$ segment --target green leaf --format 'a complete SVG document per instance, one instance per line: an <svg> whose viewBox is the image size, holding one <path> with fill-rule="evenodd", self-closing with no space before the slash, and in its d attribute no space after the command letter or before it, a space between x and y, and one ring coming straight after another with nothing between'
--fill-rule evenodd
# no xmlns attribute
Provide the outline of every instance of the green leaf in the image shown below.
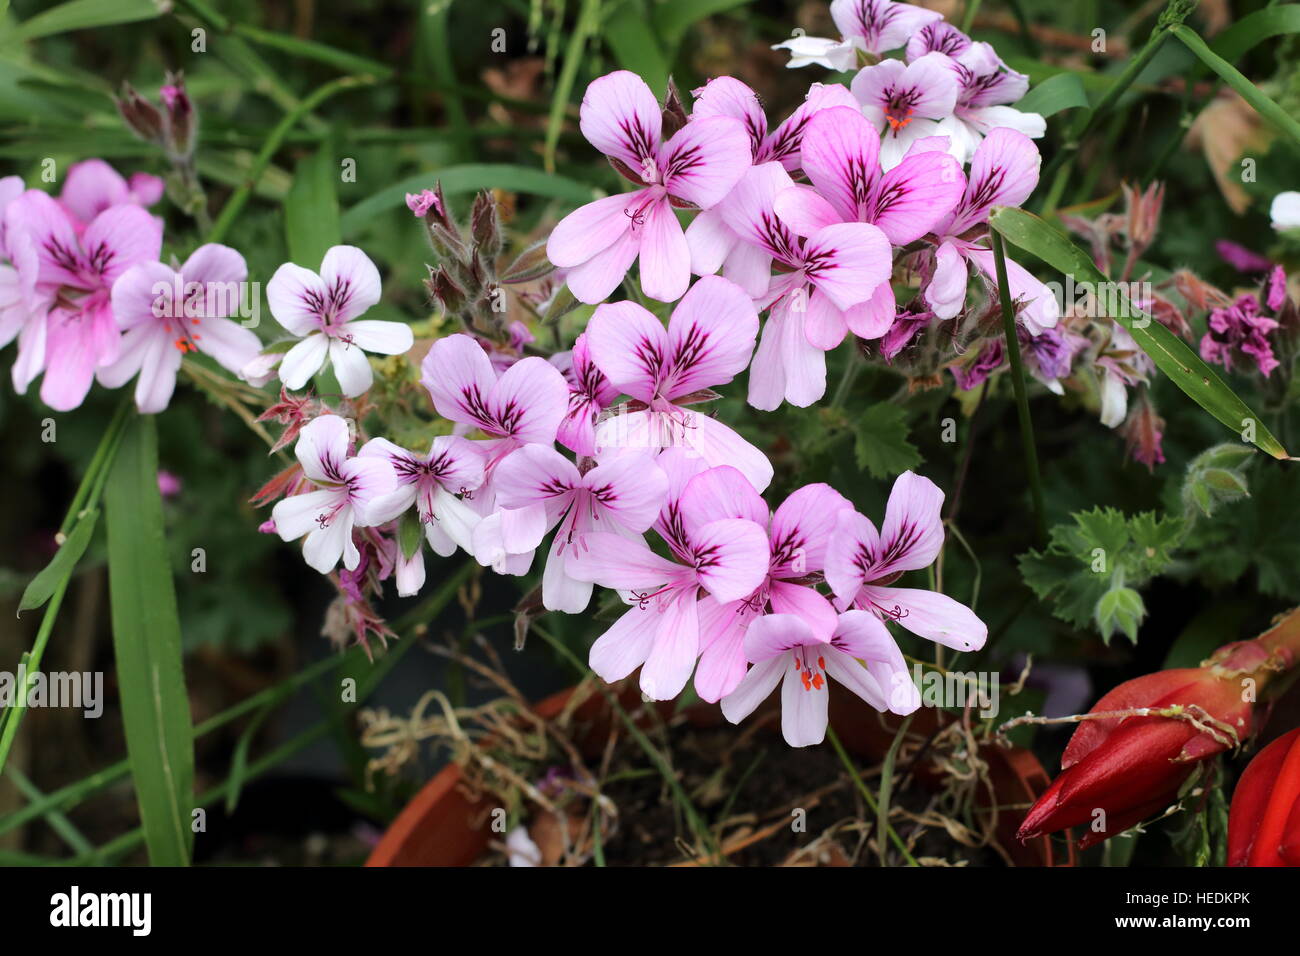
<svg viewBox="0 0 1300 956"><path fill-rule="evenodd" d="M97 509L92 509L79 518L52 559L29 583L24 591L19 604L18 613L40 607L46 603L57 586L69 579L93 536L99 513Z"/></svg>
<svg viewBox="0 0 1300 956"><path fill-rule="evenodd" d="M1215 418L1239 434L1254 422L1254 444L1275 458L1284 459L1289 455L1263 422L1202 359L1174 334L1130 302L1120 284L1111 283L1098 269L1087 254L1044 220L1024 210L1010 207L995 207L989 218L990 226L1010 242L1075 280L1093 283L1096 288L1116 288L1117 296L1096 296L1104 307L1104 299L1120 299L1119 315L1111 317L1131 332L1133 337L1160 369L1184 392Z"/></svg>
<svg viewBox="0 0 1300 956"><path fill-rule="evenodd" d="M548 174L553 173L555 166L555 153L569 103L569 99L583 58L587 41L600 30L600 0L581 0L581 6L565 54L563 65L555 84L550 107L543 149L543 165Z"/></svg>
<svg viewBox="0 0 1300 956"><path fill-rule="evenodd" d="M1138 629L1146 613L1145 605L1139 593L1129 587L1118 587L1107 591L1098 602L1095 614L1098 629L1107 644L1116 629L1123 631L1132 643L1136 644Z"/></svg>
<svg viewBox="0 0 1300 956"><path fill-rule="evenodd" d="M15 31L16 38L27 40L77 30L134 22L156 18L169 9L172 4L157 0L71 0L32 16L18 25Z"/></svg>
<svg viewBox="0 0 1300 956"><path fill-rule="evenodd" d="M1173 33L1207 66L1217 74L1231 87L1259 114L1291 138L1296 144L1300 146L1300 123L1272 100L1260 91L1258 87L1221 56L1213 51L1197 33L1184 25L1180 24L1172 29Z"/></svg>
<svg viewBox="0 0 1300 956"><path fill-rule="evenodd" d="M694 24L715 14L724 12L749 3L751 0L665 0L656 5L653 18L654 24L668 49L674 51L687 32Z"/></svg>
<svg viewBox="0 0 1300 956"><path fill-rule="evenodd" d="M592 188L569 178L545 173L533 167L504 164L469 164L448 167L406 178L360 201L346 211L340 219L344 235L351 234L375 216L402 205L407 192L419 192L440 182L444 193L449 196L496 188L583 204L596 198Z"/></svg>
<svg viewBox="0 0 1300 956"><path fill-rule="evenodd" d="M1064 72L1049 77L1031 89L1014 107L1018 110L1040 114L1045 118L1071 108L1088 107L1089 101L1083 85L1078 75L1072 72Z"/></svg>
<svg viewBox="0 0 1300 956"><path fill-rule="evenodd" d="M909 430L904 410L899 406L886 403L879 403L867 409L854 424L856 460L859 468L867 470L874 478L885 479L893 477L916 466L923 460L916 447L908 441Z"/></svg>
<svg viewBox="0 0 1300 956"><path fill-rule="evenodd" d="M424 527L412 510L408 509L399 519L398 538L401 552L405 559L409 560L419 551L424 534Z"/></svg>
<svg viewBox="0 0 1300 956"><path fill-rule="evenodd" d="M327 249L341 243L340 219L336 185L339 173L330 150L323 148L297 163L292 186L285 200L286 237L291 260L301 266L314 270L319 269Z"/></svg>
<svg viewBox="0 0 1300 956"><path fill-rule="evenodd" d="M641 76L653 91L666 89L670 71L670 65L653 33L646 29L647 15L644 0L627 0L606 16L601 35L620 66Z"/></svg>
<svg viewBox="0 0 1300 956"><path fill-rule="evenodd" d="M1291 33L1300 33L1300 5L1292 3L1258 10L1242 18L1214 37L1209 49L1230 63L1236 62L1247 52L1260 43L1275 36Z"/></svg>
<svg viewBox="0 0 1300 956"><path fill-rule="evenodd" d="M104 491L109 567L112 632L127 749L150 861L154 865L186 865L190 859L194 766L191 719L183 669L180 625L164 531L162 505L157 480L157 441L154 417L134 415L127 425Z"/></svg>

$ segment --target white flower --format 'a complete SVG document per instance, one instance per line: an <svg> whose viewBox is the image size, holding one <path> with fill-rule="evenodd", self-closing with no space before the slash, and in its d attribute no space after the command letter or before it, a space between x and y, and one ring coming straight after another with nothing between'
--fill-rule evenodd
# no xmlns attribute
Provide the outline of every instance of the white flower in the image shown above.
<svg viewBox="0 0 1300 956"><path fill-rule="evenodd" d="M844 71L852 69L857 64L857 53L851 41L807 36L797 36L771 47L775 50L786 49L792 54L786 68L799 68L811 65L819 65L829 70Z"/></svg>
<svg viewBox="0 0 1300 956"><path fill-rule="evenodd" d="M1279 232L1300 229L1300 192L1292 191L1277 194L1272 202L1270 212L1273 228Z"/></svg>

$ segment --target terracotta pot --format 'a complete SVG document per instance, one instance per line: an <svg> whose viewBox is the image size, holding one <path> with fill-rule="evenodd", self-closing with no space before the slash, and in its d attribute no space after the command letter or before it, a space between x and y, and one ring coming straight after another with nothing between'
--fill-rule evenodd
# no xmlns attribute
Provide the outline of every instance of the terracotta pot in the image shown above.
<svg viewBox="0 0 1300 956"><path fill-rule="evenodd" d="M487 851L491 835L488 825L491 803L485 799L471 799L463 789L460 767L449 763L424 786L387 829L367 861L365 866L469 866ZM1030 804L1049 786L1050 778L1032 752L1021 748L1003 748L989 743L980 752L989 764L997 805ZM858 756L879 761L887 751L894 736L893 726L883 726L876 711L849 694L831 696L830 719L846 748ZM998 823L999 841L1019 866L1074 865L1074 847L1071 841L1063 855L1045 836L1021 845L1014 836L1023 814L1003 811ZM593 694L576 709L575 716L590 727L585 739L575 740L580 748L598 750L612 717L603 695ZM943 711L921 710L913 717L912 732L927 734L937 731L950 717ZM548 697L533 709L541 718L550 719L559 715L575 691L571 688ZM685 712L693 724L700 727L715 726L722 721L717 705L699 705ZM923 784L934 785L941 779L931 768L919 767L916 775ZM624 690L629 708L640 700L634 686ZM665 702L659 706L664 717L672 713L672 702Z"/></svg>

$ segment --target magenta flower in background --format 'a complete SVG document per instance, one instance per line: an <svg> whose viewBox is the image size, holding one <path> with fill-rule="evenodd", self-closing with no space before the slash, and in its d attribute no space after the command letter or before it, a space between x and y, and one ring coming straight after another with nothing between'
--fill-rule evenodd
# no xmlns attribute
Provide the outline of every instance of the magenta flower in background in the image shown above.
<svg viewBox="0 0 1300 956"><path fill-rule="evenodd" d="M303 428L294 450L305 476L318 489L280 500L273 509L272 518L276 531L285 542L305 537L302 551L307 564L322 574L329 574L341 560L346 570L355 570L360 562L360 553L353 540L353 527L374 525L370 510L373 504L395 490L396 480L391 463L382 456L349 457L351 439L346 421L337 415L321 415Z"/></svg>
<svg viewBox="0 0 1300 956"><path fill-rule="evenodd" d="M1202 358L1208 362L1219 364L1231 372L1234 360L1239 364L1253 362L1260 373L1266 377L1280 364L1274 354L1269 335L1279 327L1277 321L1262 314L1260 302L1253 294L1239 296L1232 305L1214 309L1207 320L1208 330L1201 340L1199 349Z"/></svg>
<svg viewBox="0 0 1300 956"><path fill-rule="evenodd" d="M884 524L879 531L869 519L857 512L841 512L827 547L825 577L842 609L853 607L870 611L926 639L963 651L979 650L987 638L987 627L970 609L940 592L891 586L904 571L926 568L937 558L945 537L940 512L944 496L934 483L909 471L896 478L887 506Z"/></svg>
<svg viewBox="0 0 1300 956"><path fill-rule="evenodd" d="M110 294L114 282L135 264L157 260L161 247L161 224L137 205L120 205L103 210L79 233L68 213L51 196L37 190L29 190L6 206L6 244L15 254L16 281L27 294L30 311L19 332L19 354L13 369L14 387L20 394L44 371L40 395L47 406L64 412L80 406L98 369L111 365L119 356L121 335L114 317Z"/></svg>
<svg viewBox="0 0 1300 956"><path fill-rule="evenodd" d="M721 115L689 122L666 142L661 142L662 115L659 103L644 81L629 71L616 71L593 81L586 91L580 111L580 127L589 142L607 156L619 174L642 187L634 192L607 197L581 207L558 223L547 241L547 255L555 266L567 269L566 282L576 298L591 305L602 301L618 286L634 260L640 257L641 289L647 296L668 303L683 296L690 281L690 252L673 207L680 204L707 209L723 199L750 165L750 139L740 121Z"/></svg>
<svg viewBox="0 0 1300 956"><path fill-rule="evenodd" d="M985 223L993 205L1020 206L1036 187L1042 158L1030 139L1022 133L1006 127L992 130L975 151L961 201L933 230L942 240L935 253L935 267L922 296L939 319L952 319L964 308L967 296L968 261L992 284L997 281L993 251L964 236ZM1008 258L1006 263L1010 297L1023 303L1017 317L1034 335L1057 324L1061 309L1052 291L1016 262Z"/></svg>
<svg viewBox="0 0 1300 956"><path fill-rule="evenodd" d="M565 570L575 555L586 549L586 537L593 532L611 533L640 541L640 535L656 521L668 490L668 479L649 454L631 454L600 464L583 473L570 461L550 447L535 444L523 447L503 460L497 470L495 484L498 504L503 508L535 510L539 514L542 531L533 547L540 545L542 536L558 525L542 577L542 601L547 610L581 613L589 604L593 588L591 581L574 578Z"/></svg>
<svg viewBox="0 0 1300 956"><path fill-rule="evenodd" d="M25 237L19 239L16 235L12 250L7 240L6 219L5 211L9 204L21 196L25 188L23 181L19 176L0 177L0 347L6 345L17 337L30 315L38 309L35 293L35 286L38 270L35 263L35 251ZM20 257L26 260L25 268L20 269L14 264Z"/></svg>
<svg viewBox="0 0 1300 956"><path fill-rule="evenodd" d="M907 675L904 660L881 623L867 612L850 610L839 616L835 630L830 635L817 631L803 618L794 614L775 613L753 621L744 634L745 654L754 664L733 691L721 700L722 713L730 722L738 723L754 711L780 683L783 739L793 748L818 744L824 740L828 721L829 677L833 679L878 710L909 713L919 705L919 696ZM891 683L883 686L869 667L887 667ZM891 696L887 688L897 688Z"/></svg>
<svg viewBox="0 0 1300 956"><path fill-rule="evenodd" d="M767 536L762 527L751 520L731 517L711 493L706 470L685 482L678 497L673 495L674 475L669 473L670 493L659 520L673 529L666 539L675 561L659 556L643 542L610 532L593 532L584 536L584 548L573 551L565 567L570 576L622 591L631 608L591 646L589 666L608 683L620 680L641 666L640 687L649 698L662 701L678 695L690 677L700 650L699 593L701 589L725 604L751 594L765 578L769 564ZM689 468L689 459L675 455L679 464Z"/></svg>
<svg viewBox="0 0 1300 956"><path fill-rule="evenodd" d="M262 343L251 330L227 318L240 308L247 271L243 257L235 250L220 244L206 244L195 251L177 271L160 262L143 262L132 267L113 284L112 307L119 328L124 329L119 359L97 372L100 383L114 389L138 375L134 401L142 413L158 413L167 407L174 390L178 370L185 353L199 351L212 356L225 369L237 373L258 354Z"/></svg>
<svg viewBox="0 0 1300 956"><path fill-rule="evenodd" d="M748 365L759 325L754 303L737 285L719 276L707 276L698 280L674 310L666 330L660 320L636 303L626 301L598 306L588 325L587 334L592 360L617 390L644 404L645 408L623 411L597 424L595 442L601 460L633 450L655 451L677 445L710 465L733 464L759 491L769 484L774 470L764 454L724 424L708 416L683 409L682 404L713 396L712 387L728 383Z"/></svg>
<svg viewBox="0 0 1300 956"><path fill-rule="evenodd" d="M374 376L365 352L389 355L404 354L414 343L410 327L400 322L357 319L380 300L381 284L378 270L363 250L342 244L327 250L318 273L292 263L280 265L265 290L273 317L292 334L301 338L284 356L279 369L280 380L290 389L302 389L329 359L344 395L355 398L371 386Z"/></svg>
<svg viewBox="0 0 1300 956"><path fill-rule="evenodd" d="M595 456L595 425L598 415L618 397L619 391L592 361L587 336L584 332L576 338L572 351L557 353L551 357L551 362L562 372L570 389L568 409L557 431L557 440L579 456Z"/></svg>
<svg viewBox="0 0 1300 956"><path fill-rule="evenodd" d="M720 208L727 225L746 243L749 253L742 264L733 255L726 274L757 300L758 308L772 308L750 372L749 403L758 409L773 410L784 400L803 408L820 398L825 392L825 351L841 342L852 319L859 328L875 328L877 324L870 311L853 309L869 301L892 272L892 252L888 238L878 227L860 222L830 224L803 238L775 214L775 198L795 184L779 163L768 163L752 168ZM773 262L783 273L772 277Z"/></svg>
<svg viewBox="0 0 1300 956"><path fill-rule="evenodd" d="M881 134L880 163L886 171L899 164L914 142L920 139L944 134L939 122L953 115L958 92L956 75L951 59L935 51L906 64L902 60L889 59L862 69L852 81L851 91L862 107L862 112Z"/></svg>

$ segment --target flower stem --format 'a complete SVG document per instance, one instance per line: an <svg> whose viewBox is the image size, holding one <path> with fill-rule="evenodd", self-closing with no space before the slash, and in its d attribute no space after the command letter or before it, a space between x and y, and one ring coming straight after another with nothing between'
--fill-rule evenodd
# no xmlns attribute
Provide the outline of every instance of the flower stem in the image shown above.
<svg viewBox="0 0 1300 956"><path fill-rule="evenodd" d="M827 737L848 772L850 777L872 813L877 814L877 821L881 820L879 806L884 805L878 803L875 797L866 786L852 760L832 727L828 723L827 730ZM888 834L910 867L919 865L911 854L905 843L889 823L886 815L882 834ZM878 821L878 831L880 826ZM879 839L884 839L883 835Z"/></svg>
<svg viewBox="0 0 1300 956"><path fill-rule="evenodd" d="M1030 489L1035 521L1036 534L1040 545L1045 544L1047 537L1043 495L1023 368L1016 326L1015 309L1010 297L1003 240L995 230L990 233L995 258L997 279L1004 323L1005 342L1010 364L1019 420L1026 474Z"/></svg>

